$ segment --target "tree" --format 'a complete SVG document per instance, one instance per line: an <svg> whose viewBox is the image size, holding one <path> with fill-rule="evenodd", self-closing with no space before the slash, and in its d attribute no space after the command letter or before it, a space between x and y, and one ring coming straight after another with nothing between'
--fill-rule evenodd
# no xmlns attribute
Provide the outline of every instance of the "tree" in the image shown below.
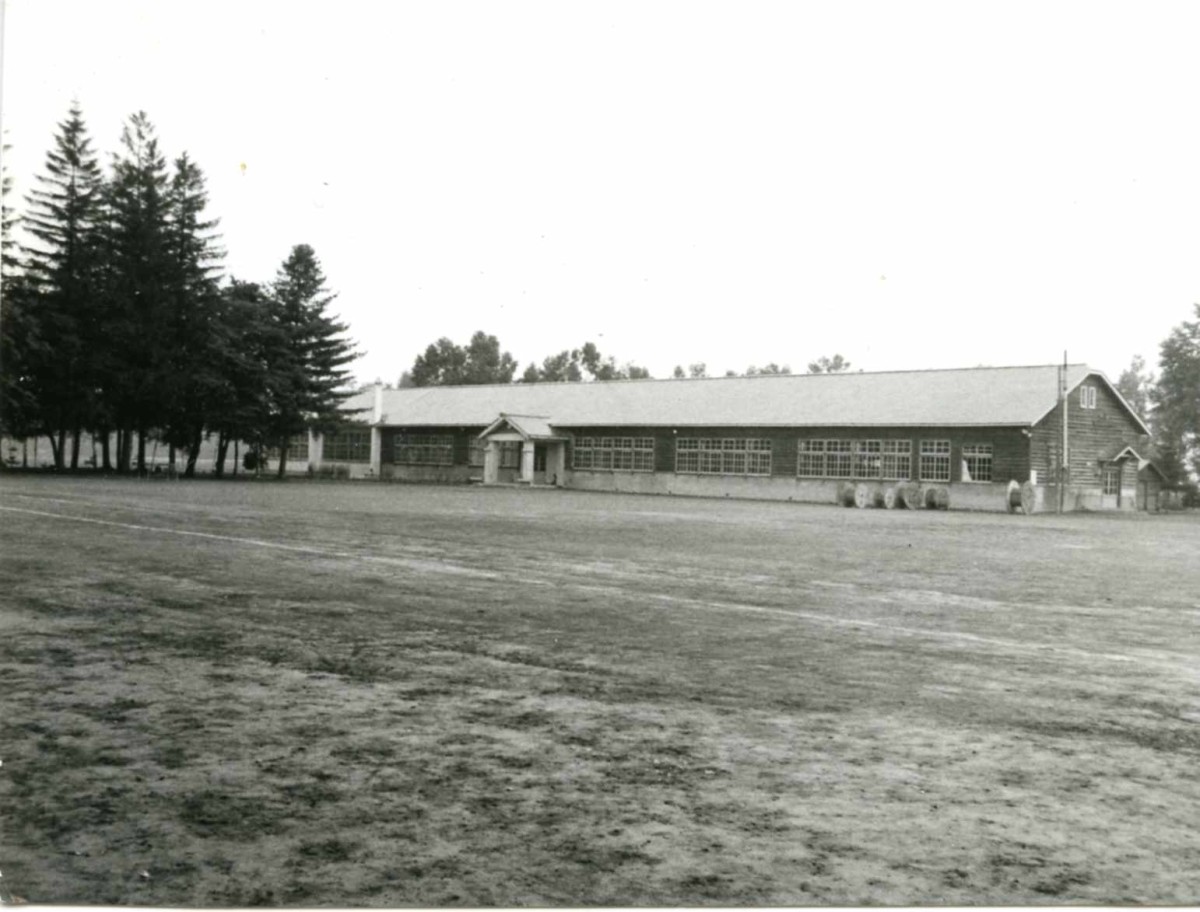
<svg viewBox="0 0 1200 912"><path fill-rule="evenodd" d="M171 450L170 464L174 466L176 447L185 447L189 455L185 475L191 478L209 415L224 407L221 378L218 372L218 344L228 344L229 339L219 339L217 321L220 302L217 274L223 253L216 245L216 220L204 218L208 198L202 172L185 153L176 160L168 198L167 272L165 279L169 312L165 328L166 359L162 390L164 414L164 436Z"/></svg>
<svg viewBox="0 0 1200 912"><path fill-rule="evenodd" d="M1155 383L1154 375L1147 372L1144 358L1138 355L1133 357L1130 366L1122 372L1116 384L1117 390L1132 407L1137 414L1144 419L1149 419L1150 415L1151 396Z"/></svg>
<svg viewBox="0 0 1200 912"><path fill-rule="evenodd" d="M467 349L466 363L463 382L471 385L482 384L511 383L518 364L509 352L502 352L499 341L496 336L477 331L473 335Z"/></svg>
<svg viewBox="0 0 1200 912"><path fill-rule="evenodd" d="M1173 483L1186 483L1200 475L1200 303L1194 309L1196 320L1186 321L1175 328L1160 347L1160 375L1152 397L1161 467Z"/></svg>
<svg viewBox="0 0 1200 912"><path fill-rule="evenodd" d="M583 380L585 370L590 380L601 381L651 378L649 371L629 362L620 367L613 356L603 356L594 342L586 342L581 348L561 351L544 359L540 368L532 363L527 367L522 377L522 382L575 382Z"/></svg>
<svg viewBox="0 0 1200 912"><path fill-rule="evenodd" d="M746 376L791 374L790 366L785 364L781 366L772 362L761 367L753 366L747 367Z"/></svg>
<svg viewBox="0 0 1200 912"><path fill-rule="evenodd" d="M15 210L9 204L8 199L13 187L13 181L6 164L3 160L12 146L4 142L0 146L0 197L0 278L10 275L15 265L16 244L13 238L13 230L18 220Z"/></svg>
<svg viewBox="0 0 1200 912"><path fill-rule="evenodd" d="M37 337L36 326L30 316L30 308L22 306L22 300L29 300L26 277L17 272L16 247L12 234L17 215L8 202L13 183L6 161L0 170L0 432L16 438L24 438L34 432L37 404L29 385L27 360L34 350L46 347ZM5 143L0 151L0 159L9 150Z"/></svg>
<svg viewBox="0 0 1200 912"><path fill-rule="evenodd" d="M289 438L311 427L322 431L334 428L344 418L340 406L350 393L347 385L351 373L345 367L358 356L352 344L344 335L348 328L327 312L335 296L326 290L323 272L312 248L304 243L296 246L280 268L268 299L269 330L265 348L269 418L268 435L279 448L278 474L282 478L286 470Z"/></svg>
<svg viewBox="0 0 1200 912"><path fill-rule="evenodd" d="M208 413L207 430L218 434L215 474L222 477L230 442L247 441L257 452L266 449L266 430L270 423L269 372L273 361L282 357L284 338L282 328L272 324L267 294L259 284L231 279L227 287L221 290L214 315L213 362L210 369L216 381L214 393L221 406Z"/></svg>
<svg viewBox="0 0 1200 912"><path fill-rule="evenodd" d="M137 465L139 473L145 472L145 447L149 432L161 426L167 417L162 387L169 368L167 356L168 321L171 313L169 279L172 269L169 234L171 198L168 169L152 125L144 111L131 116L121 135L121 152L114 156L112 174L105 200L106 210L102 318L106 332L98 378L110 409L104 419L113 421L118 431L117 470L124 472L129 469L133 431L138 435Z"/></svg>
<svg viewBox="0 0 1200 912"><path fill-rule="evenodd" d="M843 358L839 353L831 357L823 356L816 361L808 363L807 370L808 374L839 373L847 371L851 368L851 363Z"/></svg>
<svg viewBox="0 0 1200 912"><path fill-rule="evenodd" d="M682 379L686 377L686 373L684 369L681 365L676 365L673 370L672 377L674 379Z"/></svg>
<svg viewBox="0 0 1200 912"><path fill-rule="evenodd" d="M416 359L409 375L413 386L458 385L471 385L512 382L518 364L509 352L502 352L498 338L477 330L466 347L459 346L446 336L427 347L425 353Z"/></svg>
<svg viewBox="0 0 1200 912"><path fill-rule="evenodd" d="M549 356L544 359L540 368L530 365L531 370L527 369L523 378L527 382L577 382L582 380L582 374L580 366L580 352L576 350L563 350L557 354Z"/></svg>
<svg viewBox="0 0 1200 912"><path fill-rule="evenodd" d="M688 370L689 377L696 379L707 378L708 376L706 363L702 362L697 362L689 365Z"/></svg>
<svg viewBox="0 0 1200 912"><path fill-rule="evenodd" d="M43 174L37 176L38 186L28 194L25 228L33 243L25 249L28 286L23 297L25 330L49 345L37 345L32 335L24 366L26 380L37 403L37 422L50 438L57 468L66 467L66 442L69 432L75 438L70 467L77 467L80 432L94 410L96 356L100 345L95 307L99 275L99 234L102 178L79 107L73 103L65 120L59 124L52 149L47 153Z"/></svg>

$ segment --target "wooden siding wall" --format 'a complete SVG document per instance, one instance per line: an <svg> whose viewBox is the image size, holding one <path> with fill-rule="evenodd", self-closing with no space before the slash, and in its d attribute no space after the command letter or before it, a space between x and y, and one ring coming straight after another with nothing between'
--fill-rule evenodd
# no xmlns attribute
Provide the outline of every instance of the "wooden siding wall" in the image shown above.
<svg viewBox="0 0 1200 912"><path fill-rule="evenodd" d="M655 441L655 472L673 473L675 469L675 441L679 438L745 438L772 440L772 476L795 477L797 466L797 444L801 439L912 440L912 476L915 481L919 474L920 440L951 440L951 482L961 482L961 449L964 444L993 444L993 481L1004 482L1013 479L1024 481L1028 476L1028 441L1021 429L1004 427L958 428L775 428L707 427L646 428L612 426L608 427L569 428L572 437L653 437ZM573 469L573 445L569 443L566 464L568 471Z"/></svg>
<svg viewBox="0 0 1200 912"><path fill-rule="evenodd" d="M1102 469L1099 463L1100 457L1112 454L1116 448L1129 445L1143 455L1149 441L1102 379L1093 376L1084 381L1082 385L1093 385L1097 391L1096 409L1081 408L1079 387L1073 389L1067 399L1068 415L1069 483L1077 485L1101 485ZM1061 407L1057 407L1032 429L1030 466L1038 473L1039 483L1053 482L1062 438Z"/></svg>

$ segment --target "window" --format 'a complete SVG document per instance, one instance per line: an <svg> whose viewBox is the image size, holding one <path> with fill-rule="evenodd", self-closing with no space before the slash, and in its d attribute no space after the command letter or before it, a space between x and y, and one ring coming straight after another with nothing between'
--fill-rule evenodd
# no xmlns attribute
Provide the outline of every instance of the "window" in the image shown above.
<svg viewBox="0 0 1200 912"><path fill-rule="evenodd" d="M469 444L468 455L468 465L473 468L479 468L485 466L485 459L487 443L476 438L472 438Z"/></svg>
<svg viewBox="0 0 1200 912"><path fill-rule="evenodd" d="M1121 465L1111 465L1105 467L1103 477L1103 493L1106 495L1116 495L1120 493L1121 471Z"/></svg>
<svg viewBox="0 0 1200 912"><path fill-rule="evenodd" d="M882 440L861 440L856 442L855 446L854 467L853 472L855 478L876 478L880 476L881 468Z"/></svg>
<svg viewBox="0 0 1200 912"><path fill-rule="evenodd" d="M654 439L650 437L633 438L629 437L579 437L574 440L572 465L574 469L597 469L636 472L652 472L654 468Z"/></svg>
<svg viewBox="0 0 1200 912"><path fill-rule="evenodd" d="M861 440L835 439L831 440L799 440L797 455L797 473L798 477L908 479L911 474L911 440Z"/></svg>
<svg viewBox="0 0 1200 912"><path fill-rule="evenodd" d="M1095 409L1097 406L1097 400L1096 387L1089 385L1084 385L1080 387L1080 407L1086 409Z"/></svg>
<svg viewBox="0 0 1200 912"><path fill-rule="evenodd" d="M920 480L950 482L950 455L951 451L950 440L922 440L920 446Z"/></svg>
<svg viewBox="0 0 1200 912"><path fill-rule="evenodd" d="M305 434L290 436L288 442L288 456L289 460L307 460L309 451L308 446L308 436L306 432ZM269 447L266 452L268 457L275 458L279 458L280 452L279 447Z"/></svg>
<svg viewBox="0 0 1200 912"><path fill-rule="evenodd" d="M773 451L771 441L766 439L738 438L681 438L676 441L676 473L687 474L710 474L762 476L771 474Z"/></svg>
<svg viewBox="0 0 1200 912"><path fill-rule="evenodd" d="M405 434L396 436L394 447L394 462L403 465L453 465L453 437L449 435L415 434Z"/></svg>
<svg viewBox="0 0 1200 912"><path fill-rule="evenodd" d="M798 444L797 463L797 475L801 477L823 477L825 473L825 440L800 440Z"/></svg>
<svg viewBox="0 0 1200 912"><path fill-rule="evenodd" d="M962 446L962 481L967 482L989 482L993 480L992 467L993 452L991 444L971 444Z"/></svg>
<svg viewBox="0 0 1200 912"><path fill-rule="evenodd" d="M912 447L911 440L885 440L883 444L883 452L880 477L884 479L895 480L908 480L911 476L911 461Z"/></svg>
<svg viewBox="0 0 1200 912"><path fill-rule="evenodd" d="M370 462L371 432L370 428L349 426L324 436L322 456L323 460L337 462Z"/></svg>
<svg viewBox="0 0 1200 912"><path fill-rule="evenodd" d="M522 446L522 442L500 442L500 468L520 468Z"/></svg>

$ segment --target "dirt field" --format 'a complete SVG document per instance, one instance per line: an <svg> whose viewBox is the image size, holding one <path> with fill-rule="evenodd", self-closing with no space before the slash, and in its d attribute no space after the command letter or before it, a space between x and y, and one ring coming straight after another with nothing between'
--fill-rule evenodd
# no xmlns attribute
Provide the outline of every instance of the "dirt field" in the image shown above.
<svg viewBox="0 0 1200 912"><path fill-rule="evenodd" d="M0 899L157 905L890 904L1200 903L1200 522L1191 516L999 516L520 491L342 484L101 481L9 476L0 480Z"/></svg>

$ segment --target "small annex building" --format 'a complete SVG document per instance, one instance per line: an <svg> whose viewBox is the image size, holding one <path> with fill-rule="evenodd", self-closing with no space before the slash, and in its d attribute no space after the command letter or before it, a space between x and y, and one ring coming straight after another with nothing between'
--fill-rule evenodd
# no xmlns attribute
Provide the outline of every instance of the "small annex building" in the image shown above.
<svg viewBox="0 0 1200 912"><path fill-rule="evenodd" d="M1064 510L1155 509L1164 478L1147 455L1150 431L1102 372L1078 364L892 372L384 389L368 388L346 402L358 420L336 434L309 438L309 471L333 464L348 466L350 476L409 482L513 484L634 493L737 497L831 503L846 499L849 486L870 503L890 502L901 485L950 508L1004 511L1013 507L1012 481L1026 489L1026 507L1034 511L1057 510L1061 472ZM1067 428L1064 465L1064 406Z"/></svg>

